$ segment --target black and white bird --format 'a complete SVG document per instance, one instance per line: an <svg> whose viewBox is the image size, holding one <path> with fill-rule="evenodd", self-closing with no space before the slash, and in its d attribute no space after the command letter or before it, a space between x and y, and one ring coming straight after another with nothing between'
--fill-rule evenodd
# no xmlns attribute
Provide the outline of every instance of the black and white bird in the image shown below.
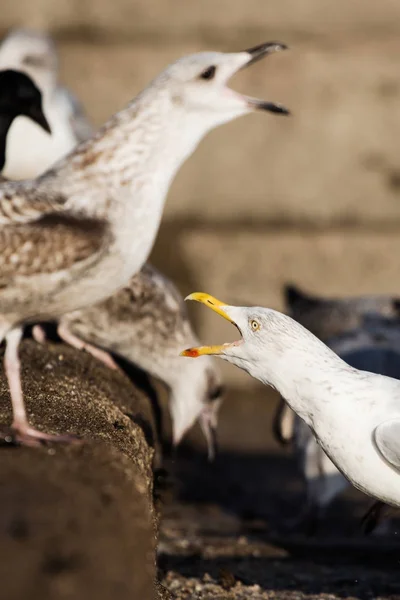
<svg viewBox="0 0 400 600"><path fill-rule="evenodd" d="M3 173L5 177L14 180L33 178L41 174L75 147L77 143L89 138L93 134L93 130L79 103L69 90L59 85L58 78L58 57L54 41L46 34L27 29L13 29L0 44L0 69L12 69L23 72L30 77L42 93L44 114L45 113L53 134L49 137L42 129L24 115L20 115L11 126L7 142L7 157Z"/></svg>
<svg viewBox="0 0 400 600"><path fill-rule="evenodd" d="M35 123L44 131L46 136L50 137L51 131L50 127L43 110L42 103L42 94L30 77L18 71L7 69L0 72L0 172L2 172L6 160L7 148L7 139L10 128L15 120L21 115Z"/></svg>
<svg viewBox="0 0 400 600"><path fill-rule="evenodd" d="M323 341L333 337L362 327L365 317L377 315L382 317L397 318L400 314L400 297L388 295L364 295L349 297L327 298L307 293L293 284L286 284L283 289L285 309L288 314Z"/></svg>

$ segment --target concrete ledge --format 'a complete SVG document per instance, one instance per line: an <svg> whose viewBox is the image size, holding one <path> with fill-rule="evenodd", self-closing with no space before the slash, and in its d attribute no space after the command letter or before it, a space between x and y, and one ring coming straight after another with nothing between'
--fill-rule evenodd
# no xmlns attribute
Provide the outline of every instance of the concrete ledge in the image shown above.
<svg viewBox="0 0 400 600"><path fill-rule="evenodd" d="M32 423L52 432L72 431L83 436L87 443L77 447L54 446L41 449L0 447L0 565L1 597L10 600L24 600L29 597L44 600L95 600L134 599L152 600L155 596L155 533L152 500L152 450L138 421L152 425L147 399L122 376L112 373L88 356L60 345L40 347L29 341L24 343L22 351L23 381ZM9 400L6 385L2 378L0 389L0 423L9 422Z"/></svg>

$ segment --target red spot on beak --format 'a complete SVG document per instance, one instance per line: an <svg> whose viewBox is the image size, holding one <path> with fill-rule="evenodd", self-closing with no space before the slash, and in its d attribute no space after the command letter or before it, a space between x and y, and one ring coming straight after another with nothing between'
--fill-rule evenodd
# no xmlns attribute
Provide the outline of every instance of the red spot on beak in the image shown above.
<svg viewBox="0 0 400 600"><path fill-rule="evenodd" d="M199 353L197 349L193 348L194 349L189 349L185 350L185 356L193 358L199 357Z"/></svg>

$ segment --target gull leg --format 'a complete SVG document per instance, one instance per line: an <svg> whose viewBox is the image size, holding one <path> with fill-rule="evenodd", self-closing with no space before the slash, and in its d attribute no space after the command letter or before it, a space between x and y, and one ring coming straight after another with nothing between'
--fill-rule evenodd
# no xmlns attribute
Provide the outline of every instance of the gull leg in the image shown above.
<svg viewBox="0 0 400 600"><path fill-rule="evenodd" d="M361 520L361 525L363 533L367 535L373 532L382 521L384 517L384 513L386 505L382 501L378 500L373 503L372 505L364 515Z"/></svg>
<svg viewBox="0 0 400 600"><path fill-rule="evenodd" d="M22 336L23 330L19 328L10 331L6 337L6 348L4 360L5 371L9 386L11 397L13 413L13 419L12 428L14 440L20 444L28 446L38 446L43 442L53 442L70 443L78 441L78 437L71 435L54 435L45 433L35 429L29 425L24 402L20 374L20 363L18 353L19 344Z"/></svg>
<svg viewBox="0 0 400 600"><path fill-rule="evenodd" d="M208 457L209 462L213 462L215 458L218 448L217 430L218 418L218 410L222 400L215 400L206 406L201 413L199 422L207 443Z"/></svg>
<svg viewBox="0 0 400 600"><path fill-rule="evenodd" d="M46 333L44 329L41 325L35 325L32 329L32 336L34 340L38 343L43 344L46 342L47 336L46 338Z"/></svg>
<svg viewBox="0 0 400 600"><path fill-rule="evenodd" d="M110 354L103 350L85 342L70 332L68 328L64 324L59 324L57 330L59 337L67 344L79 350L85 351L87 352L111 369L116 370L121 372L121 370Z"/></svg>

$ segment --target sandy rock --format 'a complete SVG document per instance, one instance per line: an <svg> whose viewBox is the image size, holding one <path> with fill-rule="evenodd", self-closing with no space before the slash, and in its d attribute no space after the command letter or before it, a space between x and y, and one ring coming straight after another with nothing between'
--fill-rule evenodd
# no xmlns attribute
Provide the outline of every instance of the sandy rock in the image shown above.
<svg viewBox="0 0 400 600"><path fill-rule="evenodd" d="M133 599L153 600L155 592L154 519L152 504L152 448L144 433L143 422L152 431L148 400L123 376L109 371L90 357L61 345L39 347L29 340L22 347L23 382L31 422L49 432L77 432L85 441L84 445L68 447L56 446L33 449L17 447L0 447L0 568L1 596L10 600L21 600L28 597L44 600ZM0 421L5 424L10 420L8 392L3 377L0 389Z"/></svg>

